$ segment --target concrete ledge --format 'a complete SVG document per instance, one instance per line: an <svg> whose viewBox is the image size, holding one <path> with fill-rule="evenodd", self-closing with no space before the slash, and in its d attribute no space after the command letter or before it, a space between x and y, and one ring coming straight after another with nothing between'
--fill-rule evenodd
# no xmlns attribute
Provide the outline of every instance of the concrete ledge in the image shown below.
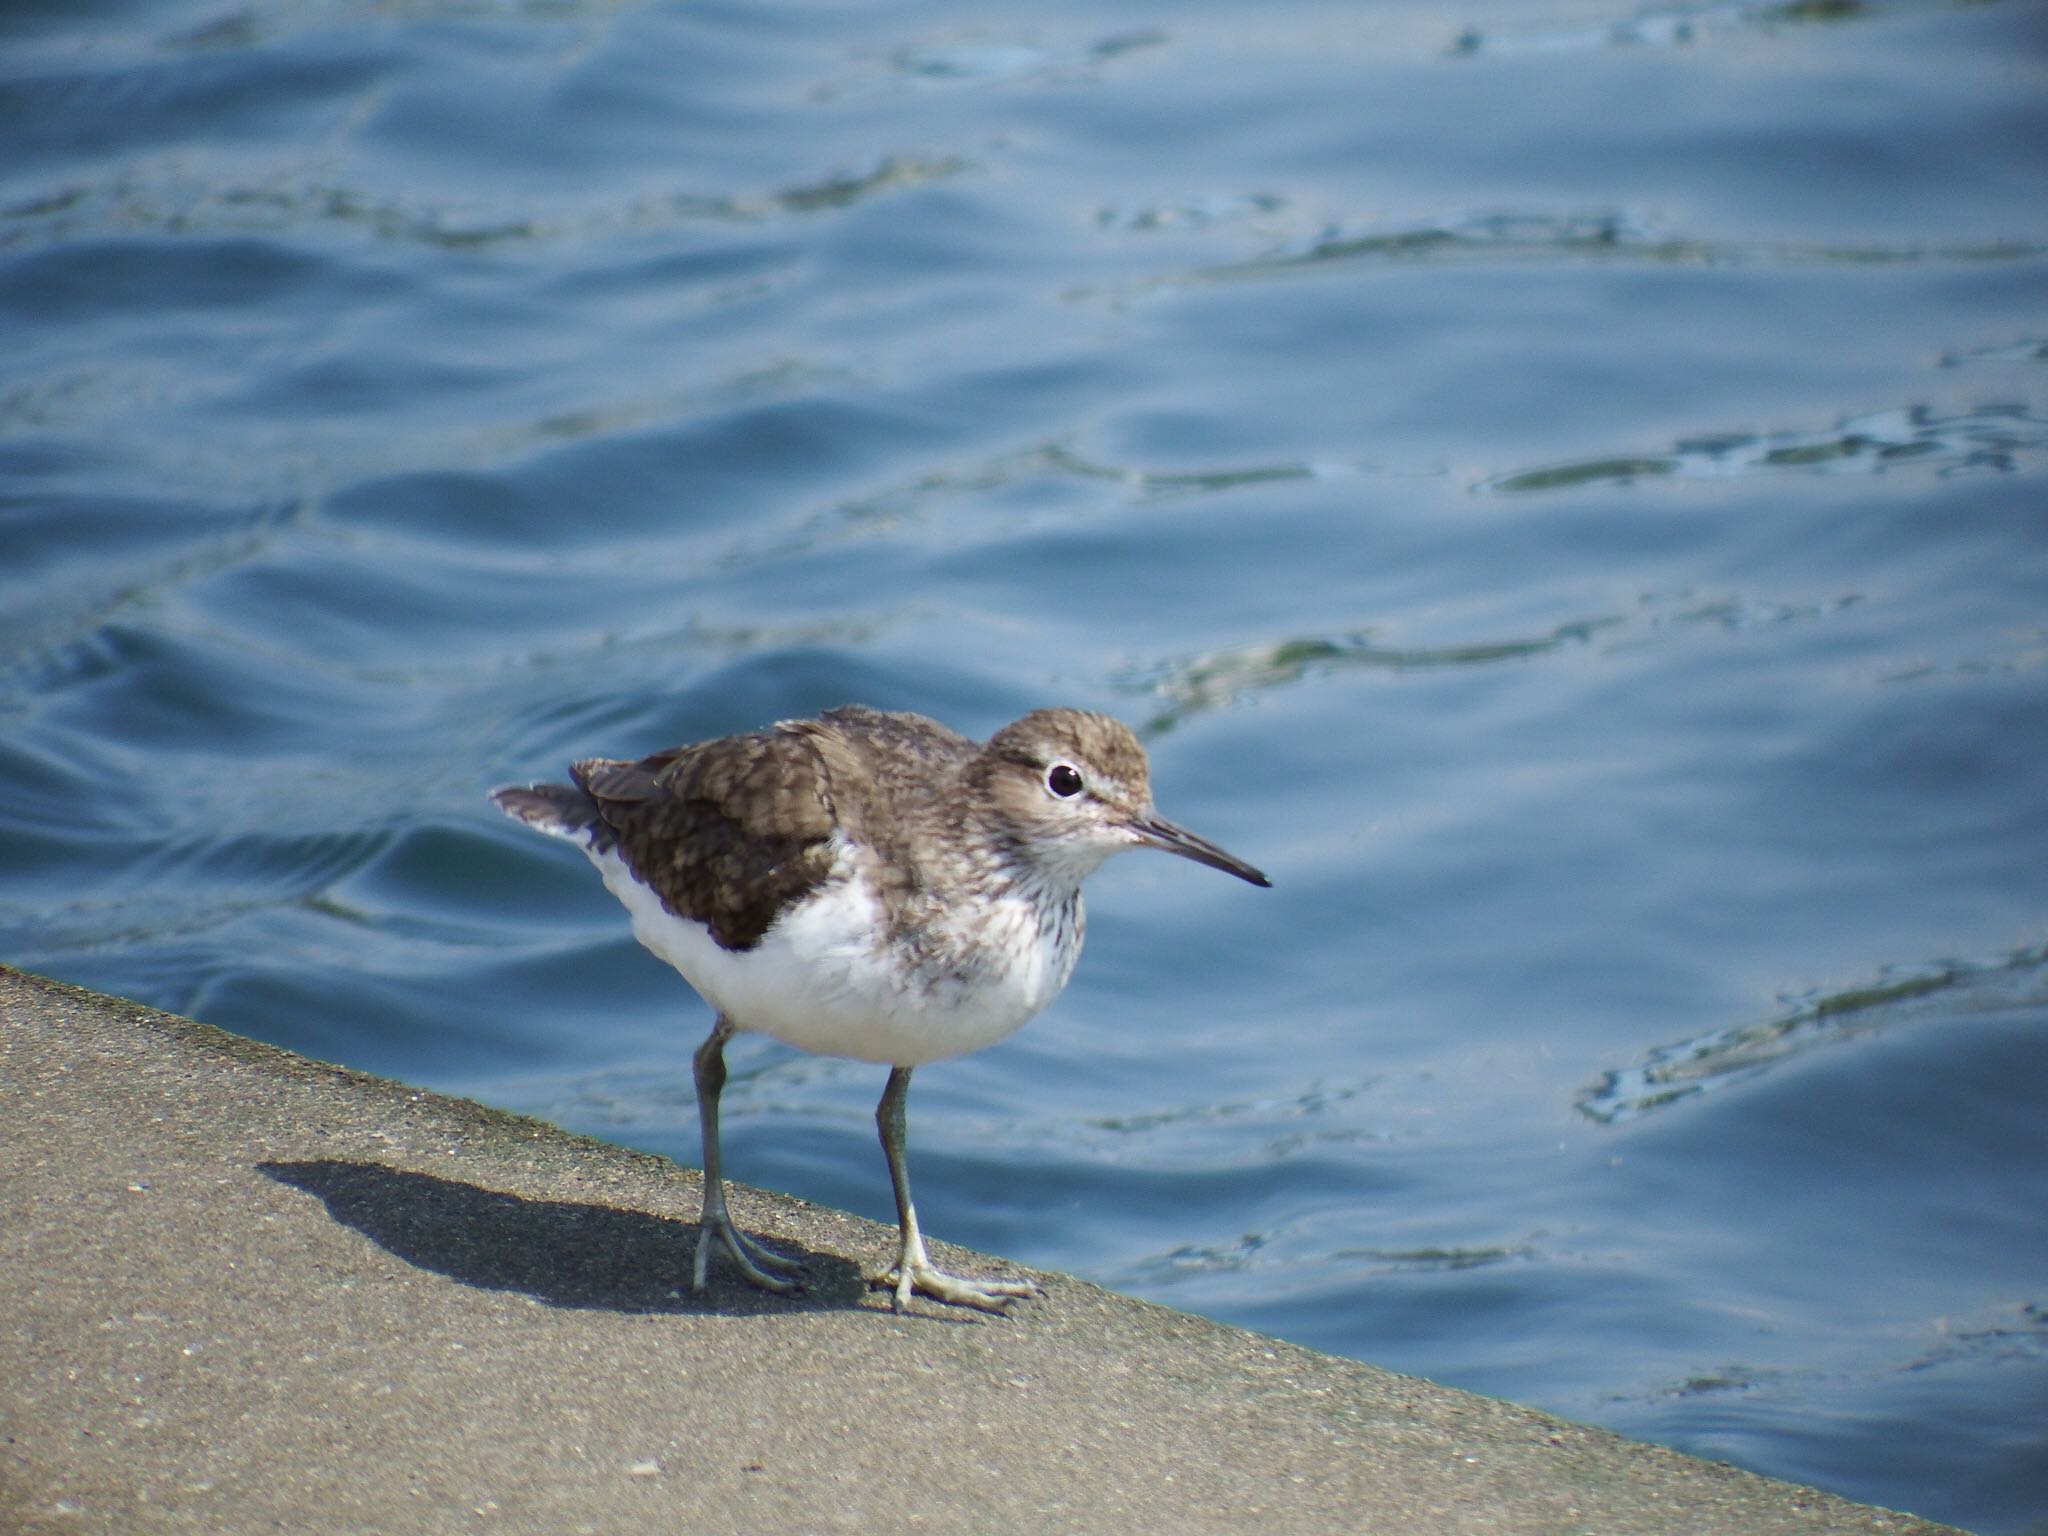
<svg viewBox="0 0 2048 1536"><path fill-rule="evenodd" d="M788 1302L730 1284L700 1300L683 1289L696 1175L532 1121L309 1061L192 1022L0 967L0 1529L25 1532L802 1532L835 1530L1434 1533L1913 1533L1948 1529L1213 1324L1051 1274L1048 1295L1007 1319L889 1313L855 1268L881 1258L892 1234L850 1215L735 1186L739 1223L810 1257L813 1292Z"/></svg>

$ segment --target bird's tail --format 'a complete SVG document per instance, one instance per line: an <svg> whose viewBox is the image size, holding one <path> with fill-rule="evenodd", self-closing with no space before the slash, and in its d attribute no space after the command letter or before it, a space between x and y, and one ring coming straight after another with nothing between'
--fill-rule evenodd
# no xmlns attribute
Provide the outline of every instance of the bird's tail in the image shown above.
<svg viewBox="0 0 2048 1536"><path fill-rule="evenodd" d="M527 786L508 786L491 791L490 798L504 813L550 835L560 837L590 849L610 842L610 835L593 800L580 787L552 784L536 784Z"/></svg>

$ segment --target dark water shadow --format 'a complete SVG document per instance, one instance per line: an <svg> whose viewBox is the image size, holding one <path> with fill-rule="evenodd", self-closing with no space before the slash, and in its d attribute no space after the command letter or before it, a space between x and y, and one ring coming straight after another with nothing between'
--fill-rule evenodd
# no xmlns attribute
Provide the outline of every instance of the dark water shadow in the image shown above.
<svg viewBox="0 0 2048 1536"><path fill-rule="evenodd" d="M604 1205L532 1199L441 1177L364 1162L316 1160L257 1164L259 1173L319 1198L336 1220L412 1266L482 1289L518 1292L550 1306L636 1313L744 1314L853 1308L868 1289L857 1267L843 1257L804 1250L781 1238L770 1245L803 1263L802 1291L787 1296L760 1291L714 1263L710 1290L701 1294L690 1290L695 1224Z"/></svg>

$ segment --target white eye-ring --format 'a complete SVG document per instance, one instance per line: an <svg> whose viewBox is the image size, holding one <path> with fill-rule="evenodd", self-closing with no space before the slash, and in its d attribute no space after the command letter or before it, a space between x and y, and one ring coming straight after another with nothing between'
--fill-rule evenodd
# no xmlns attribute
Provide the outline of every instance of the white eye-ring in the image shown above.
<svg viewBox="0 0 2048 1536"><path fill-rule="evenodd" d="M1071 798L1083 789L1082 775L1072 764L1062 761L1051 765L1046 774L1046 787L1051 794L1059 798Z"/></svg>

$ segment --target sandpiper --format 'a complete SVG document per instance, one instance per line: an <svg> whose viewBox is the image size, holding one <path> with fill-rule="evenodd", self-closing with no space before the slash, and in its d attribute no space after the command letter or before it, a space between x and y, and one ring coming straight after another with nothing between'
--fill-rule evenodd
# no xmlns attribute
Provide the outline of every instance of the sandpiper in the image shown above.
<svg viewBox="0 0 2048 1536"><path fill-rule="evenodd" d="M735 1032L761 1032L804 1050L889 1065L876 1117L898 1207L901 1239L897 1262L872 1283L892 1289L898 1312L917 1294L991 1312L1038 1290L1029 1280L963 1278L940 1271L926 1257L904 1163L905 1101L913 1068L999 1042L1047 1006L1067 983L1083 943L1082 881L1114 852L1158 847L1267 887L1260 871L1154 812L1144 749L1124 724L1100 714L1065 708L1033 711L980 745L927 717L849 706L763 730L669 749L635 761L589 758L572 764L574 784L500 788L491 797L506 814L581 846L629 913L638 942L680 972L717 1015L694 1059L705 1177L692 1284L702 1291L715 1247L754 1285L787 1292L801 1266L738 1230L727 1213L717 1126L725 1043Z"/></svg>

